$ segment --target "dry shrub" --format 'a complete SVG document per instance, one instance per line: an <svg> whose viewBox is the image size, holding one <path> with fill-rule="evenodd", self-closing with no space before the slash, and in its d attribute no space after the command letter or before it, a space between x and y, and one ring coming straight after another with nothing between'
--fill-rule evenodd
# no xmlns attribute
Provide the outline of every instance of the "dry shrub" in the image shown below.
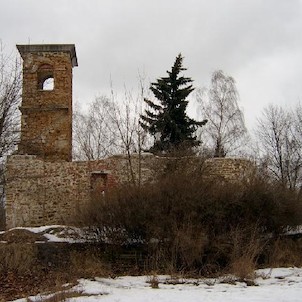
<svg viewBox="0 0 302 302"><path fill-rule="evenodd" d="M149 283L151 288L156 289L160 288L159 287L159 279L156 273L152 272L152 274L148 277L147 282L148 283Z"/></svg>
<svg viewBox="0 0 302 302"><path fill-rule="evenodd" d="M197 229L191 225L177 230L173 237L173 240L171 246L171 258L173 259L175 271L180 270L185 270L185 271L194 269L197 263L200 263L204 253L204 251L208 243L207 233L206 235L202 230Z"/></svg>
<svg viewBox="0 0 302 302"><path fill-rule="evenodd" d="M265 243L261 242L257 227L250 229L240 229L238 228L231 232L232 244L232 250L230 258L229 272L239 278L240 281L254 280L255 276L255 271L257 267L257 261L259 256L262 252L265 245Z"/></svg>
<svg viewBox="0 0 302 302"><path fill-rule="evenodd" d="M268 265L272 267L279 267L285 266L283 267L293 266L302 267L302 241L298 239L280 237L270 243L268 254Z"/></svg>
<svg viewBox="0 0 302 302"><path fill-rule="evenodd" d="M97 255L92 252L84 251L79 252L74 250L70 255L70 273L75 275L79 278L89 278L97 276L101 277L105 277L110 275L111 270L109 265L104 263Z"/></svg>
<svg viewBox="0 0 302 302"><path fill-rule="evenodd" d="M37 249L35 245L31 244L11 243L13 244L0 244L0 274L14 273L20 275L24 275L37 269Z"/></svg>
<svg viewBox="0 0 302 302"><path fill-rule="evenodd" d="M253 258L249 255L242 255L240 258L236 259L231 263L231 267L230 272L234 275L239 278L240 281L249 280L253 280L255 277L256 263Z"/></svg>
<svg viewBox="0 0 302 302"><path fill-rule="evenodd" d="M295 226L302 222L301 198L297 192L279 186L259 177L252 178L248 181L234 182L219 181L202 176L202 171L188 163L179 166L176 161L171 161L170 167L163 176L159 177L156 183L150 183L140 188L129 185L117 188L102 199L94 200L86 209L83 224L96 227L105 239L115 244L141 242L150 246L150 242L158 242L150 248L149 263L148 269L162 269L168 271L191 271L215 273L231 267L243 278L249 276L255 265L257 254L261 250L256 243L258 239L269 234L280 234L289 226ZM235 229L248 230L252 229L257 224L257 233L248 241L248 235L252 232L235 237L238 243L234 244L234 239L230 235ZM236 257L230 257L234 252L229 248L233 246L238 249Z"/></svg>
<svg viewBox="0 0 302 302"><path fill-rule="evenodd" d="M29 298L27 298L27 302L60 302L67 301L67 299L73 298L77 298L85 296L81 292L77 291L61 291L47 296L46 294L45 296L35 297L33 301Z"/></svg>

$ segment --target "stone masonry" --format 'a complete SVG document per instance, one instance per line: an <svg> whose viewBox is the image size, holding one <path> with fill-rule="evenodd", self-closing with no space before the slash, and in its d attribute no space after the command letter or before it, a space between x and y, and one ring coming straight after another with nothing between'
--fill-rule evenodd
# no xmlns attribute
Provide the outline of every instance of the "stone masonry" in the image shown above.
<svg viewBox="0 0 302 302"><path fill-rule="evenodd" d="M118 184L126 184L133 181L147 184L154 181L157 177L168 165L171 159L162 157L157 157L149 153L131 156L132 173L130 173L129 157L123 156L114 156L103 160L84 162L72 162L72 68L77 65L77 60L75 47L72 43L62 45L16 45L23 59L23 90L21 112L21 138L17 154L10 156L7 161L5 190L6 198L6 229L21 226L36 226L48 224L71 224L87 203L97 201L100 195ZM242 159L211 159L204 162L200 157L181 159L200 170L201 174L232 181L242 179L250 166L250 162ZM44 85L49 80L53 80L50 89Z"/></svg>
<svg viewBox="0 0 302 302"><path fill-rule="evenodd" d="M84 162L52 162L44 160L35 155L14 155L9 157L6 168L6 224L7 228L19 226L36 226L48 224L69 224L74 222L75 217L77 217L88 202L98 200L100 195L118 184L128 184L132 181L127 156L115 156L101 160ZM215 158L204 161L199 158L186 158L185 163L191 162L192 167L199 170L202 176L210 177L219 181L238 181L248 177L247 171L252 171L252 164L248 160L232 158ZM137 184L139 176L139 169L141 169L141 183L146 184L154 182L157 176L163 172L172 159L160 157L147 153L140 158L135 153L131 158L134 175Z"/></svg>
<svg viewBox="0 0 302 302"><path fill-rule="evenodd" d="M77 59L74 45L16 45L23 59L23 84L21 114L21 141L19 145L19 154L34 154L46 160L58 161L59 160L71 161L72 157L72 67L77 66ZM53 87L47 90L44 85L48 79L53 81Z"/></svg>
<svg viewBox="0 0 302 302"><path fill-rule="evenodd" d="M254 175L255 171L255 166L250 160L242 158L212 158L206 160L203 169L203 174L213 179L217 179L230 181L235 182L233 181L249 180Z"/></svg>
<svg viewBox="0 0 302 302"><path fill-rule="evenodd" d="M76 216L80 214L84 206L90 201L98 200L100 195L118 184L125 184L131 182L129 170L128 159L124 156L114 156L103 160L79 162L52 162L44 160L35 155L13 155L8 158L6 169L6 227L10 228L18 226L36 226L48 224L67 224L72 223ZM156 174L163 166L163 159L150 154L146 154L140 159L143 183L153 182ZM132 162L135 175L138 178L138 155L133 155Z"/></svg>

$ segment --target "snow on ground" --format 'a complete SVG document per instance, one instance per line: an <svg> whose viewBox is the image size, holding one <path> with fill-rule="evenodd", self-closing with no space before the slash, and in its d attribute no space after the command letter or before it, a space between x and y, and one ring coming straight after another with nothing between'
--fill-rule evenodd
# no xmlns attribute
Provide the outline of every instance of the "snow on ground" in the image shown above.
<svg viewBox="0 0 302 302"><path fill-rule="evenodd" d="M255 281L258 286L248 286L243 282L236 282L232 285L224 282L232 280L232 276L216 279L183 279L181 284L167 284L168 276L159 276L159 289L151 288L149 281L151 277L146 276L132 277L119 277L114 279L106 278L95 278L94 280L80 279L78 284L69 291L80 293L80 296L66 299L65 301L72 302L90 302L94 301L111 302L155 302L159 301L164 302L179 302L188 301L193 302L197 301L208 302L273 302L302 302L302 268L276 268L274 269L265 269L256 271L258 276ZM30 297L30 301L43 301L43 296L40 295L35 297ZM19 299L14 302L26 302L26 299Z"/></svg>
<svg viewBox="0 0 302 302"><path fill-rule="evenodd" d="M1 238L10 233L17 231L22 232L22 230L29 232L35 235L41 235L42 242L59 242L72 243L95 242L101 238L105 242L107 239L104 232L103 234L98 234L95 230L87 228L80 228L71 226L61 225L47 225L49 226L31 227L17 227L4 231L0 231L0 237L0 242L5 243L6 241L1 239ZM295 235L302 234L302 226L299 226L293 229L289 227L285 234L286 235Z"/></svg>
<svg viewBox="0 0 302 302"><path fill-rule="evenodd" d="M49 226L31 227L18 227L10 229L9 230L0 232L0 237L7 235L16 231L23 232L21 231L29 232L36 235L41 235L42 241L45 242L57 242L76 243L87 242L96 240L96 233L91 230L83 228L79 228L71 226L59 225L47 225ZM6 242L3 239L2 242Z"/></svg>

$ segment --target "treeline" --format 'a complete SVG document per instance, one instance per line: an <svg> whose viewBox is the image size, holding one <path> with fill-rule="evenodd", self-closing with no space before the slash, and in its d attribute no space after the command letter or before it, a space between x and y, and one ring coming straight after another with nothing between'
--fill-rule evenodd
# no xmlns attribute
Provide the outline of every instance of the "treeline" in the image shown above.
<svg viewBox="0 0 302 302"><path fill-rule="evenodd" d="M246 129L243 113L239 106L239 96L234 79L220 70L213 72L210 87L194 89L191 78L184 77L183 58L179 54L167 76L158 79L148 87L144 84L144 80L140 77L138 92L132 92L125 90L123 97L118 97L112 89L111 96L102 96L97 98L91 103L88 112L84 113L78 110L74 114L74 158L78 160L93 160L119 153L127 155L130 161L131 154L146 151L150 151L159 155L188 154L195 154L206 157L240 156L252 159L274 179L279 181L283 185L292 188L299 188L301 183L302 149L302 130L301 126L302 108L298 103L294 109L286 109L276 105L270 105L264 109L251 132ZM196 121L187 115L187 107L189 100L195 103Z"/></svg>

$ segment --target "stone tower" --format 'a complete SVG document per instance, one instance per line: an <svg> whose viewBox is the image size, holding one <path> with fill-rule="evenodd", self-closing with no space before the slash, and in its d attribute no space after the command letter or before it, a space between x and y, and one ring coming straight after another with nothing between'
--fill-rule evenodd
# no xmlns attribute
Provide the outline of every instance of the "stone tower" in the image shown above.
<svg viewBox="0 0 302 302"><path fill-rule="evenodd" d="M23 85L21 113L21 140L19 146L19 154L25 154L36 155L44 160L53 161L71 161L72 157L72 67L78 66L75 48L75 44L54 44L44 45L17 45L17 48L23 60Z"/></svg>

